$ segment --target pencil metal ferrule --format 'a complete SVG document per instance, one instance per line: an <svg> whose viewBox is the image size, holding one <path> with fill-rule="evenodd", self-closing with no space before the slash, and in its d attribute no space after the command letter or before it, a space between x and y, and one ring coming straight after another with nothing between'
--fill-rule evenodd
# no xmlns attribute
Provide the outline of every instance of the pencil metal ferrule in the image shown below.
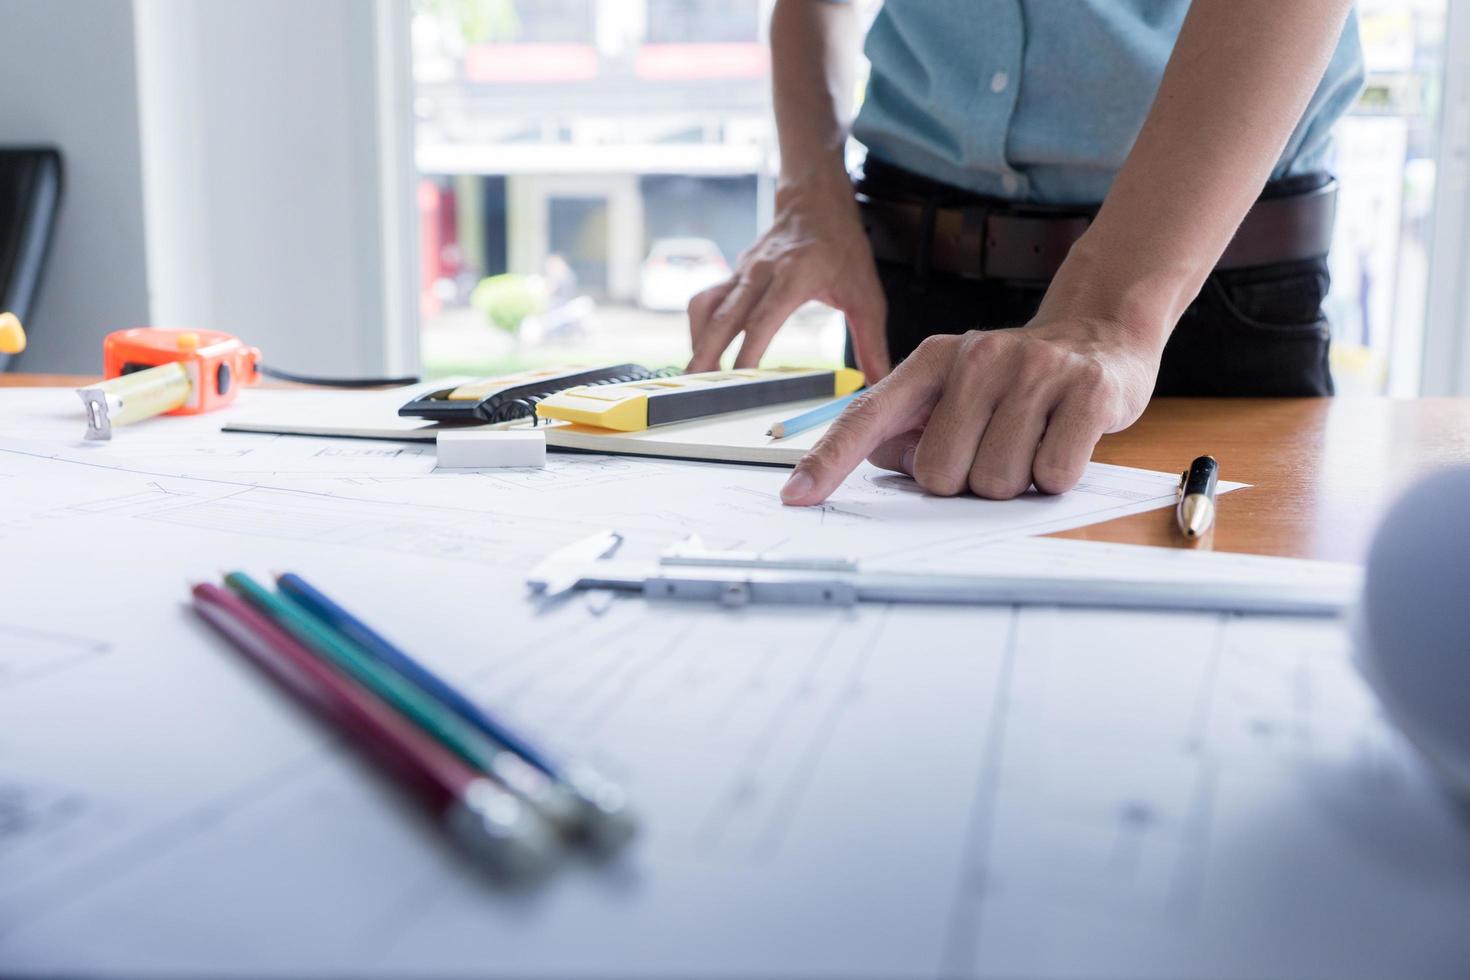
<svg viewBox="0 0 1470 980"><path fill-rule="evenodd" d="M583 839L595 850L606 853L617 850L638 834L639 822L626 793L621 787L585 765L575 763L566 774L566 783L572 791L579 806Z"/></svg>
<svg viewBox="0 0 1470 980"><path fill-rule="evenodd" d="M581 823L580 807L575 797L545 773L511 751L499 750L494 753L489 766L489 774L498 780L508 789L534 808L559 831L568 835L576 835Z"/></svg>
<svg viewBox="0 0 1470 980"><path fill-rule="evenodd" d="M477 779L445 810L445 820L452 835L493 872L509 878L535 877L548 868L558 853L557 839L544 822L532 809L488 779Z"/></svg>

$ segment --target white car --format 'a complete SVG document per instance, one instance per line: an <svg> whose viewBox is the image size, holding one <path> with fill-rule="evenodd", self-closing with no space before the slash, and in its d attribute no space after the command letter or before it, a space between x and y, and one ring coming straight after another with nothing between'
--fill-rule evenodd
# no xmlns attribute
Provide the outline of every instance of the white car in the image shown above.
<svg viewBox="0 0 1470 980"><path fill-rule="evenodd" d="M707 239L697 238L667 238L655 240L642 266L640 280L639 303L645 310L683 312L694 295L728 277L730 273L729 267L717 244Z"/></svg>

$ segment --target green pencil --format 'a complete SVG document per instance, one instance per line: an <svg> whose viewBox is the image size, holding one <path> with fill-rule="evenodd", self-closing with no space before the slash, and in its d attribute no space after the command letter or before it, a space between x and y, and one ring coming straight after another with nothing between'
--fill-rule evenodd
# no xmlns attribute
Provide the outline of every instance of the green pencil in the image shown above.
<svg viewBox="0 0 1470 980"><path fill-rule="evenodd" d="M348 675L478 770L494 778L535 807L564 832L575 829L577 819L576 802L549 777L510 751L505 751L408 680L373 659L344 636L322 623L294 600L267 589L240 571L226 575L225 585L343 673Z"/></svg>

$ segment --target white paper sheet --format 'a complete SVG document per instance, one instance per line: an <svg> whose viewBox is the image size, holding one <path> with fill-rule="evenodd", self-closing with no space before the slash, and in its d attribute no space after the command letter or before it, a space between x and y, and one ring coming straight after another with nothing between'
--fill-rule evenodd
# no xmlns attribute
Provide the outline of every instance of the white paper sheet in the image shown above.
<svg viewBox="0 0 1470 980"><path fill-rule="evenodd" d="M225 487L283 487L306 494L291 510L323 512L312 521L355 524L351 511L321 503L327 496L400 508L392 521L406 538L434 526L458 526L473 520L465 511L529 521L528 544L544 552L561 537L546 528L613 528L668 538L698 532L717 545L833 551L901 563L942 543L948 552L1010 536L1041 534L1174 505L1177 475L1092 463L1077 488L1056 497L1031 492L1013 501L929 497L910 478L863 464L826 503L812 508L783 507L778 497L786 472L774 468L605 457L552 456L545 469L436 474L432 446L421 444L218 432L219 415L153 419L122 429L110 443L85 443L76 427L66 437L48 436L80 419L73 392L58 389L6 392L0 403L0 444L21 455L66 461L86 471L113 470L155 478L201 478ZM257 412L264 402L298 412L303 401L333 397L381 403L402 393L247 392ZM231 517L248 522L262 499L283 500L263 494L231 495ZM224 504L176 500L159 510L189 509L188 519L201 520ZM51 505L50 489L40 491L38 506ZM1245 485L1221 481L1221 494ZM277 520L261 533L285 533ZM369 522L386 521L385 512L375 511ZM11 503L12 520L25 507Z"/></svg>
<svg viewBox="0 0 1470 980"><path fill-rule="evenodd" d="M522 596L524 570L545 551L596 526L623 526L648 548L695 529L710 543L762 547L832 543L873 560L1155 575L1164 564L1201 582L1354 572L1339 566L1003 537L981 501L932 501L863 472L831 511L792 511L773 502L781 474L738 468L570 458L547 470L435 478L375 461L377 474L167 465L157 453L90 454L90 448L12 439L0 452L0 974L616 977L1457 977L1470 954L1470 834L1352 672L1338 624L1252 617L997 609L718 609L617 601L600 616L579 600L540 610ZM608 865L573 860L538 889L505 890L474 874L408 799L186 612L187 583L233 568L300 571L473 694L562 751L586 757L626 783L646 818L646 834Z"/></svg>
<svg viewBox="0 0 1470 980"><path fill-rule="evenodd" d="M558 514L632 519L636 526L700 532L729 540L731 528L740 528L742 542L846 550L849 541L863 557L899 557L940 540L971 545L1004 536L1042 534L1169 506L1175 501L1177 475L1094 463L1074 490L1055 497L1032 492L1014 501L996 502L966 496L940 500L927 495L909 478L863 464L826 503L810 509L780 507L778 491L787 474L778 469L606 458L589 465L573 457L553 456L547 469L459 474L433 473L433 447L422 444L218 432L220 423L243 412L292 415L342 413L334 404L353 404L355 413L384 417L407 396L402 392L251 391L248 402L209 416L154 418L123 429L107 444L81 440L80 407L70 389L22 389L4 393L0 406L0 440L17 439L14 448L42 456L158 477L206 477L248 485L299 486L325 493L349 493L391 503L463 506L469 501L493 502L493 507L543 515L545 497L513 493L529 487L553 494ZM1219 493L1240 489L1246 484L1221 480Z"/></svg>

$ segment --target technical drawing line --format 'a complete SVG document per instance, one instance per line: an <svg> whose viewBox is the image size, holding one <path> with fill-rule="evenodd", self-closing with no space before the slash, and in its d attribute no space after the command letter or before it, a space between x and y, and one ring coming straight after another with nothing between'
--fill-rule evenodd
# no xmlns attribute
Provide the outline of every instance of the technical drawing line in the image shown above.
<svg viewBox="0 0 1470 980"><path fill-rule="evenodd" d="M681 661L670 658L671 669L666 671L663 679L651 689L645 689L644 696L657 703L663 699L671 699L680 696L677 687L685 677L685 673L677 669ZM668 646L671 652L683 648L685 643L690 641L698 625L694 620L679 629L670 639Z"/></svg>
<svg viewBox="0 0 1470 980"><path fill-rule="evenodd" d="M1169 891L1167 906L1172 918L1182 923L1193 920L1203 899L1210 834L1215 807L1215 795L1220 773L1219 760L1212 758L1201 758L1195 780L1195 787L1190 807L1184 818L1184 845Z"/></svg>
<svg viewBox="0 0 1470 980"><path fill-rule="evenodd" d="M1239 619L1242 614L1221 614L1216 619L1215 634L1209 660L1201 676L1200 685L1188 725L1189 729L1185 747L1189 751L1204 752L1209 718L1213 705L1221 665L1226 647L1227 632L1231 622Z"/></svg>
<svg viewBox="0 0 1470 980"><path fill-rule="evenodd" d="M69 787L10 781L0 773L0 858L4 858L8 844L19 842L22 846L29 840L65 829L87 815L90 802L85 795Z"/></svg>
<svg viewBox="0 0 1470 980"><path fill-rule="evenodd" d="M334 492L293 487L286 487L252 481L235 480L199 475L182 476L82 460L55 455L18 449L8 446L0 446L0 452L51 462L144 476L153 476L175 482L209 483L241 490L267 490L298 495L332 503L347 502L384 507L398 506L398 502L380 499L349 496ZM485 516L501 516L501 512L492 507L482 508L451 506L440 504L414 504L417 510ZM551 523L581 525L549 518L541 518Z"/></svg>
<svg viewBox="0 0 1470 980"><path fill-rule="evenodd" d="M978 532L972 535L958 535L949 537L940 542L924 541L885 551L875 551L865 557L868 562L877 562L913 554L924 555L927 551L931 559L954 554L972 546L994 540L1032 536L1045 533L1059 522L1056 517L1048 517L1024 524L1007 525L1004 530ZM1089 512L1087 526L1093 526L1116 518L1138 513L1133 508L1140 503L1159 500L1161 507L1173 502L1171 493L1141 497L1108 509ZM1075 526L1075 521L1065 526Z"/></svg>
<svg viewBox="0 0 1470 980"><path fill-rule="evenodd" d="M1203 897L1211 826L1215 803L1214 796L1219 777L1220 761L1209 749L1207 738L1209 719L1218 691L1219 676L1228 645L1231 626L1242 618L1240 614L1223 614L1216 617L1215 634L1209 661L1203 674L1190 725L1189 747L1198 760L1193 793L1184 821L1181 855L1169 889L1167 908L1172 917L1181 922L1192 919Z"/></svg>
<svg viewBox="0 0 1470 980"><path fill-rule="evenodd" d="M63 671L76 664L109 652L114 648L111 643L93 638L34 629L15 625L0 624L0 638L13 637L19 642L39 643L60 648L49 656L35 660L24 658L7 659L6 651L0 648L0 689L40 679Z"/></svg>
<svg viewBox="0 0 1470 980"><path fill-rule="evenodd" d="M91 637L37 629L15 625L0 624L0 632L25 639L30 639L83 648L90 652L103 652L110 649L111 643Z"/></svg>
<svg viewBox="0 0 1470 980"><path fill-rule="evenodd" d="M389 907L370 919L366 926L357 930L353 943L355 947L371 952L371 961L380 961L391 953L413 929L436 913L436 903L443 900L443 881L437 870L421 875L415 883L403 886Z"/></svg>
<svg viewBox="0 0 1470 980"><path fill-rule="evenodd" d="M733 768L733 779L730 785L719 793L714 808L708 812L695 836L701 847L713 851L717 849L749 788L761 781L763 763L780 736L800 700L800 693L830 654L842 629L842 622L838 621L831 626L808 659L800 676L782 699L774 715L747 747L737 766ZM748 682L736 690L716 724L716 728L723 727L738 709L738 702L749 695ZM758 676L766 671L770 663L780 655L774 647L769 645L749 676Z"/></svg>
<svg viewBox="0 0 1470 980"><path fill-rule="evenodd" d="M548 676L554 676L561 671L561 661L548 662L547 651L578 649L572 641L587 633L596 631L596 635L582 644L582 648L595 649L602 635L617 636L622 622L610 620L582 619L570 624L557 623L550 629L516 645L513 651L499 656L492 662L464 674L457 682L470 685L478 692L491 692L497 706L508 706L518 701ZM521 669L523 665L530 665L528 670Z"/></svg>
<svg viewBox="0 0 1470 980"><path fill-rule="evenodd" d="M156 482L150 482L149 489L129 494L102 498L61 508L63 512L81 514L98 514L157 504L170 498L183 496L188 498L191 494L163 490Z"/></svg>
<svg viewBox="0 0 1470 980"><path fill-rule="evenodd" d="M631 698L636 687L646 679L651 669L675 656L694 630L695 624L691 622L678 629L661 644L649 644L641 658L626 667L604 690L597 693L594 700L594 706L578 724L579 735L584 739L590 739Z"/></svg>
<svg viewBox="0 0 1470 980"><path fill-rule="evenodd" d="M939 963L939 976L967 976L973 974L983 931L983 905L988 883L991 840L998 802L1012 679L1019 640L1022 607L1012 605L1004 654L995 689L995 697L969 823L970 829L964 848L964 856Z"/></svg>
<svg viewBox="0 0 1470 980"><path fill-rule="evenodd" d="M723 699L720 707L711 711L708 731L716 733L721 732L738 713L743 704L750 695L749 685L732 685L731 689ZM765 673L772 663L776 662L783 654L773 645L765 645L758 660L750 669L750 675L759 676Z"/></svg>
<svg viewBox="0 0 1470 980"><path fill-rule="evenodd" d="M893 608L892 604L883 604L880 621L870 633L867 641L853 661L845 683L828 705L821 722L810 738L800 760L791 773L768 817L764 831L750 855L751 860L771 860L777 856L780 841L794 819L806 792L813 782L825 751L852 699L861 686L860 681L887 627ZM836 645L838 631L834 631L827 646L828 651ZM814 673L819 664L814 663L809 673ZM797 699L793 698L790 703L794 710Z"/></svg>
<svg viewBox="0 0 1470 980"><path fill-rule="evenodd" d="M270 799L269 788L306 775L342 748L336 740L323 743L275 769L235 787L208 803L144 829L122 841L71 866L55 871L38 881L30 882L0 897L0 940L39 915L52 915L69 904L87 896L109 882L166 856L175 848L215 830L219 820L239 814ZM32 916L21 915L22 910L32 911Z"/></svg>
<svg viewBox="0 0 1470 980"><path fill-rule="evenodd" d="M590 735L587 714L595 715L597 708L610 694L615 696L630 675L635 677L645 661L652 655L656 656L660 649L636 645L625 635L616 642L604 646L600 664L564 692L563 705L557 716L566 720L567 729L584 738Z"/></svg>

